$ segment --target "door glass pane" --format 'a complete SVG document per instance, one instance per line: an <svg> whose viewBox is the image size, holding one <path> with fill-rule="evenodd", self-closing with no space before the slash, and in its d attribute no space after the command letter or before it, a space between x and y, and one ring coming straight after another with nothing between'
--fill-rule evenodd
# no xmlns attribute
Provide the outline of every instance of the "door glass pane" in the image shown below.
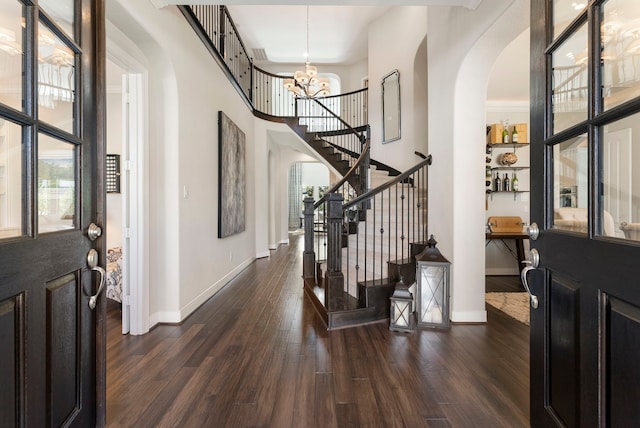
<svg viewBox="0 0 640 428"><path fill-rule="evenodd" d="M553 192L553 199L554 215L553 228L586 234L588 229L588 216L587 212L588 200L588 153L587 134L578 137L556 145L553 149L553 171L554 175Z"/></svg>
<svg viewBox="0 0 640 428"><path fill-rule="evenodd" d="M588 105L587 35L587 26L583 25L582 27L554 51L552 55L552 82L553 132L557 133L587 119Z"/></svg>
<svg viewBox="0 0 640 428"><path fill-rule="evenodd" d="M39 5L47 14L51 18L70 36L74 36L73 26L74 20L74 0L40 0Z"/></svg>
<svg viewBox="0 0 640 428"><path fill-rule="evenodd" d="M637 1L627 0L608 0L603 6L603 19L601 28L602 42L602 61L604 106L605 110L625 102L640 95L640 8Z"/></svg>
<svg viewBox="0 0 640 428"><path fill-rule="evenodd" d="M640 241L640 114L636 114L603 127L603 152L602 156L603 168L602 184L603 196L603 229L604 235Z"/></svg>
<svg viewBox="0 0 640 428"><path fill-rule="evenodd" d="M22 235L22 206L23 196L22 173L23 158L22 151L22 130L20 126L6 120L0 118L0 238L14 237Z"/></svg>
<svg viewBox="0 0 640 428"><path fill-rule="evenodd" d="M38 64L38 106L39 118L67 132L73 132L74 107L75 95L75 59L74 52L67 46L42 23L39 26L38 47L39 51Z"/></svg>
<svg viewBox="0 0 640 428"><path fill-rule="evenodd" d="M554 39L565 30L568 26L587 6L588 0L552 0L553 7L553 33Z"/></svg>
<svg viewBox="0 0 640 428"><path fill-rule="evenodd" d="M22 110L22 78L23 70L22 29L21 25L22 13L22 7L20 3L16 1L5 1L0 3L0 102L19 110Z"/></svg>
<svg viewBox="0 0 640 428"><path fill-rule="evenodd" d="M44 233L75 228L76 214L75 204L76 194L76 146L39 133L38 150L38 207L38 225L39 233Z"/></svg>

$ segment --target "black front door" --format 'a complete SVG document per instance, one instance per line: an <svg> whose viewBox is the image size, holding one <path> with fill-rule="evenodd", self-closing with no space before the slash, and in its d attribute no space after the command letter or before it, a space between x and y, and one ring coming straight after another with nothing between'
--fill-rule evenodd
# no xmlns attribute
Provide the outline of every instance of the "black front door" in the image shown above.
<svg viewBox="0 0 640 428"><path fill-rule="evenodd" d="M615 0L580 2L568 0L531 0L531 64L532 68L531 105L532 221L540 227L540 238L531 241L541 258L538 268L528 274L533 294L539 298L539 306L531 311L531 426L593 427L598 426L637 426L640 422L640 282L637 275L640 264L640 6L636 0Z"/></svg>
<svg viewBox="0 0 640 428"><path fill-rule="evenodd" d="M90 239L87 232L91 223L103 224L103 197L101 173L104 121L102 117L103 71L104 64L98 53L104 52L103 7L101 0L2 0L0 8L0 427L22 427L95 426L104 423L104 373L102 320L105 307L100 298L95 309L90 308L89 299L96 291L101 275L88 267L87 256L91 250L98 251L97 262L101 264L102 238Z"/></svg>

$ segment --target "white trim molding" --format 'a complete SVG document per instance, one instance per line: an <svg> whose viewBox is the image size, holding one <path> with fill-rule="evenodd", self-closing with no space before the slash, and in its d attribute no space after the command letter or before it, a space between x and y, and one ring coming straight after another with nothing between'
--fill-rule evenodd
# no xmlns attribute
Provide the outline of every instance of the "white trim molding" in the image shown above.
<svg viewBox="0 0 640 428"><path fill-rule="evenodd" d="M484 311L453 311L451 315L451 321L455 323L487 323L487 314L486 310Z"/></svg>

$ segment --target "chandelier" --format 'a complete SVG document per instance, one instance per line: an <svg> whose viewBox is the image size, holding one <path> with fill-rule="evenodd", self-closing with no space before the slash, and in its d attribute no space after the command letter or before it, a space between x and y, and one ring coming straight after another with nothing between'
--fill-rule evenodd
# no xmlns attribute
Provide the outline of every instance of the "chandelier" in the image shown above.
<svg viewBox="0 0 640 428"><path fill-rule="evenodd" d="M307 4L306 15L306 43L307 51L305 54L306 59L305 64L305 71L299 70L294 73L294 78L284 79L284 87L291 92L295 96L301 98L312 98L318 96L324 96L329 95L329 78L319 78L317 75L317 68L311 65L309 59L309 7Z"/></svg>

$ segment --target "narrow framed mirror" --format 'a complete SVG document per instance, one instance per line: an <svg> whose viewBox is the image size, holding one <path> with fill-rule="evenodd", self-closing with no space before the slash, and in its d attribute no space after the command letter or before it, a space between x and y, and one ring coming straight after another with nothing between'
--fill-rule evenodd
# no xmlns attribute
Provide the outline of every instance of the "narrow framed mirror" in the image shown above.
<svg viewBox="0 0 640 428"><path fill-rule="evenodd" d="M401 133L401 119L399 70L395 70L383 77L382 82L382 91L383 139L382 143L386 143L400 139Z"/></svg>

